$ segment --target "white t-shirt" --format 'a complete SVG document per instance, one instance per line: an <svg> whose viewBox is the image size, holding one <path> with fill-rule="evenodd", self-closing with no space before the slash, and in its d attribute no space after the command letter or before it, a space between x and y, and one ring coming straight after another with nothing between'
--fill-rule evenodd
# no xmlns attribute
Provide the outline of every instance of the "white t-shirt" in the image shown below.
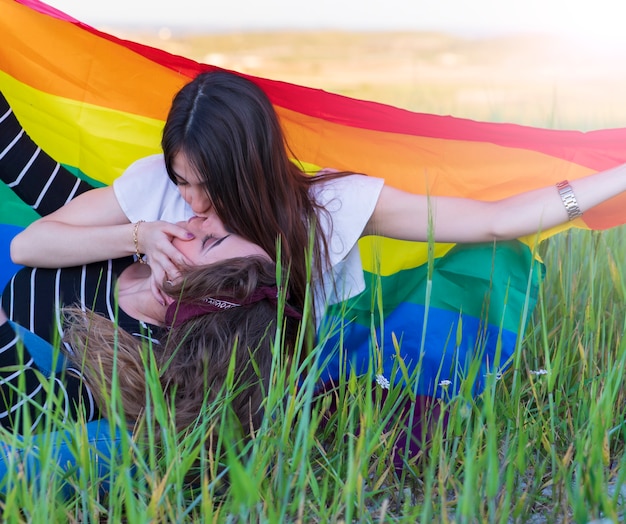
<svg viewBox="0 0 626 524"><path fill-rule="evenodd" d="M131 164L121 177L114 180L113 185L114 192L120 205L130 222L134 223L139 220L152 221L162 220L173 223L190 219L194 214L189 205L185 202L176 186L170 179L166 169L162 153L143 158Z"/></svg>
<svg viewBox="0 0 626 524"><path fill-rule="evenodd" d="M360 175L349 175L317 184L312 187L312 197L329 212L317 217L328 244L330 267L314 280L314 291L316 299L316 319L321 319L326 306L348 299L362 292L365 288L362 266L357 243L374 210L384 183L382 179ZM113 183L114 191L120 205L130 222L162 220L176 222L190 218L194 214L180 194L175 184L169 179L162 155L154 155L135 162Z"/></svg>

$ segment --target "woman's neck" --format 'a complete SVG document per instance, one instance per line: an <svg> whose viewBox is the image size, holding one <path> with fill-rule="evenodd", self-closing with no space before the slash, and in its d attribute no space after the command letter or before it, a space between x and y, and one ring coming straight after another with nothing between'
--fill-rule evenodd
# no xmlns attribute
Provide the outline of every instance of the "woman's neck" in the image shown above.
<svg viewBox="0 0 626 524"><path fill-rule="evenodd" d="M123 311L131 317L155 325L163 325L165 317L166 306L160 304L153 293L150 284L151 271L149 266L145 264L135 263L126 268L119 276L117 283L118 305Z"/></svg>

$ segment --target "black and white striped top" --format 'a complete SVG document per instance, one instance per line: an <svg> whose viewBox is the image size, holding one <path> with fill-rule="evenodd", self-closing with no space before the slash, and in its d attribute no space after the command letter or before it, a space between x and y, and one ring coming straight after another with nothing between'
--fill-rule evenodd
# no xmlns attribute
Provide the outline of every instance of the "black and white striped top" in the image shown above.
<svg viewBox="0 0 626 524"><path fill-rule="evenodd" d="M42 380L43 373L35 363L27 348L23 346L20 339L9 323L0 324L0 425L10 429L17 427L19 433L26 426L34 430L47 411L54 410L66 420L75 418L78 408L79 398L89 419L97 418L98 412L90 392L83 384L80 377L72 370L56 374L51 384L53 392L50 396L44 384L50 383L48 378ZM26 410L28 414L28 420L24 419Z"/></svg>
<svg viewBox="0 0 626 524"><path fill-rule="evenodd" d="M10 187L25 203L29 205L42 216L46 215L56 210L75 197L92 188L89 184L77 177L43 151L33 142L19 123L4 96L0 92L0 179Z"/></svg>
<svg viewBox="0 0 626 524"><path fill-rule="evenodd" d="M83 309L88 308L114 321L123 329L136 336L149 339L156 343L161 333L160 328L148 325L129 316L117 307L115 297L115 283L118 275L134 261L131 257L63 269L23 268L13 277L2 294L2 306L9 318L52 344L59 343L63 335L62 307L74 305ZM98 418L99 414L90 391L80 380L81 371L74 366L69 366L64 375L54 382L57 393L67 400L64 404L66 415L71 418L76 412L76 404L80 401L85 407L87 419ZM3 373L2 368L19 364L18 351L13 340L4 340L0 337L0 389L14 389L20 376L13 369L11 373ZM27 380L27 389L21 402L26 402L26 397L41 395L41 381ZM7 415L14 406L3 405L0 398L0 424L9 425L14 421ZM22 368L27 379L34 364L30 355L25 354ZM64 349L71 354L72 348L66 345ZM11 338L5 333L5 339Z"/></svg>

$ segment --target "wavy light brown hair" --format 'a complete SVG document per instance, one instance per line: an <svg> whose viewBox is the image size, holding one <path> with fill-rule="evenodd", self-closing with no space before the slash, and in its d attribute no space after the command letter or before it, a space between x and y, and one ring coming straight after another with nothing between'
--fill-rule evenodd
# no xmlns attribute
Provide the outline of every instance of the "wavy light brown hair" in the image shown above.
<svg viewBox="0 0 626 524"><path fill-rule="evenodd" d="M167 405L175 405L175 424L178 431L183 431L193 425L201 411L215 402L222 403L235 414L245 436L258 428L263 416L263 402L270 378L274 348L287 349L286 356L291 353L298 329L299 320L286 316L282 319L281 340L277 340L278 322L277 307L265 299L252 304L208 314L192 319L166 332L159 343L148 350L154 355ZM126 419L131 426L144 415L147 395L145 353L141 340L120 329L109 320L95 313L74 308L65 308L67 324L65 339L75 352L68 357L81 368L102 412L106 413L114 378L120 393ZM189 270L180 284L170 287L167 291L173 298L188 302L200 301L210 296L226 296L243 301L259 287L276 285L276 266L271 262L261 257L243 257ZM233 383L227 384L229 366L234 366Z"/></svg>
<svg viewBox="0 0 626 524"><path fill-rule="evenodd" d="M313 176L304 173L291 159L296 160L287 143L277 115L269 99L262 89L253 82L237 74L224 71L209 71L201 74L181 89L174 98L164 127L162 142L166 168L171 179L176 184L177 178L173 165L175 157L182 152L205 183L207 193L219 217L230 230L261 246L277 262L277 241L281 246L280 263L290 271L289 285L293 304L301 310L304 306L308 276L307 267L312 266L313 274L321 274L325 264L326 242L316 219L326 210L317 204L309 192L312 184L348 173L336 173Z"/></svg>

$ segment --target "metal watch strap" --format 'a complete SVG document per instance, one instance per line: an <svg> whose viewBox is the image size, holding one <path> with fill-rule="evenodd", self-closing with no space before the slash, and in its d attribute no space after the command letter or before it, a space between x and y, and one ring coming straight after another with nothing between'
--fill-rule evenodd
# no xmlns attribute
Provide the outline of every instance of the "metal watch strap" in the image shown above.
<svg viewBox="0 0 626 524"><path fill-rule="evenodd" d="M568 219L571 221L579 217L583 214L579 206L575 195L571 186L567 180L565 180L556 184L556 188L558 189L561 199L568 215Z"/></svg>

